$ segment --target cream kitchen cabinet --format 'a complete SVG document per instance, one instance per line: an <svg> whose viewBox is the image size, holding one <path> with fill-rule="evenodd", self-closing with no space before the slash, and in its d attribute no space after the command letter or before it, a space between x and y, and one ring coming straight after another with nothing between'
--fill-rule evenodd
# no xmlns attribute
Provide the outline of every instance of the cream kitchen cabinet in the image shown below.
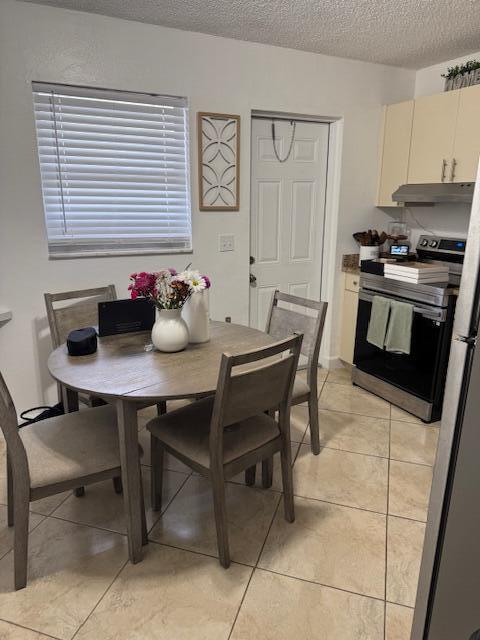
<svg viewBox="0 0 480 640"><path fill-rule="evenodd" d="M459 99L459 93L463 90L455 90L436 95L419 97L415 100L408 172L408 183L437 183L450 181L452 169L453 156Z"/></svg>
<svg viewBox="0 0 480 640"><path fill-rule="evenodd" d="M450 177L455 182L466 182L475 181L480 152L480 85L476 85L471 87L463 89L459 91L459 103L451 170Z"/></svg>
<svg viewBox="0 0 480 640"><path fill-rule="evenodd" d="M414 101L410 100L396 104L388 105L384 108L384 121L381 154L381 166L377 198L377 206L397 206L401 203L393 202L391 195L399 186L407 183L411 133L413 117Z"/></svg>
<svg viewBox="0 0 480 640"><path fill-rule="evenodd" d="M356 324L358 305L358 300L359 282L360 276L356 274L344 273L344 284L342 314L340 342L340 356L341 360L352 365L353 359Z"/></svg>
<svg viewBox="0 0 480 640"><path fill-rule="evenodd" d="M397 205L391 199L391 193L401 184L464 182L475 181L480 152L480 127L478 123L480 111L480 84L470 87L429 96L422 96L413 101L402 102L385 107L382 148L377 199L377 206L393 206Z"/></svg>

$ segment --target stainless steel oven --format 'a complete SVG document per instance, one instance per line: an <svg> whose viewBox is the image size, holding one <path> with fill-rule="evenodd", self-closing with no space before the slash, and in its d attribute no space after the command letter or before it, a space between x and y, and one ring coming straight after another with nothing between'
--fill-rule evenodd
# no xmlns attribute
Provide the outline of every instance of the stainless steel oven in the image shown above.
<svg viewBox="0 0 480 640"><path fill-rule="evenodd" d="M447 307L439 307L387 294L383 291L373 292L361 288L359 295L359 301L356 332L354 360L355 369L353 381L363 387L367 383L368 389L408 410L426 421L437 420L440 416L441 405L448 361L448 352L451 335L454 301L453 296ZM376 293L384 297L411 302L414 306L410 355L392 353L379 349L366 341L373 297Z"/></svg>
<svg viewBox="0 0 480 640"><path fill-rule="evenodd" d="M379 274L361 273L354 356L353 382L397 405L427 422L435 421L440 418L448 361L456 297L455 287L450 283L416 284L388 279ZM373 298L376 295L409 303L414 307L410 355L393 353L380 349L367 342L367 334ZM440 244L439 239L428 239L428 260L431 260L430 242ZM428 236L422 236L416 250L422 257L422 243ZM436 254L438 261L448 260L448 256ZM455 278L458 274L459 260L455 258Z"/></svg>

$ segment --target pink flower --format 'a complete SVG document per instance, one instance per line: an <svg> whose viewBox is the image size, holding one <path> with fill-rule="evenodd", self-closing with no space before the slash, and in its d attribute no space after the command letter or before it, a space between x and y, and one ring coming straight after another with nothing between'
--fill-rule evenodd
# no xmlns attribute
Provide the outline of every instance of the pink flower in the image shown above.
<svg viewBox="0 0 480 640"><path fill-rule="evenodd" d="M140 296L143 297L150 297L156 284L156 274L143 271L142 272L133 274L129 278L134 281L127 287L131 292L131 298L135 299Z"/></svg>
<svg viewBox="0 0 480 640"><path fill-rule="evenodd" d="M172 268L168 268L168 272L169 271L171 276L176 276L177 274L177 273L176 269Z"/></svg>
<svg viewBox="0 0 480 640"><path fill-rule="evenodd" d="M203 280L205 281L205 285L207 289L211 287L211 281L209 277L205 275L202 275Z"/></svg>

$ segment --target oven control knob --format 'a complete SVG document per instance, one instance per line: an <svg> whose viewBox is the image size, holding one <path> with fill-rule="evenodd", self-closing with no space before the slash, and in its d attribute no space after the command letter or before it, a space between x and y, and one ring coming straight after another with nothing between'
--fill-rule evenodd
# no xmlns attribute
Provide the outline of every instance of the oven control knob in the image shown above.
<svg viewBox="0 0 480 640"><path fill-rule="evenodd" d="M438 242L436 240L432 240L430 243L430 247L432 248L436 248L438 246Z"/></svg>
<svg viewBox="0 0 480 640"><path fill-rule="evenodd" d="M424 247L428 245L428 241L427 239L423 239L420 244Z"/></svg>

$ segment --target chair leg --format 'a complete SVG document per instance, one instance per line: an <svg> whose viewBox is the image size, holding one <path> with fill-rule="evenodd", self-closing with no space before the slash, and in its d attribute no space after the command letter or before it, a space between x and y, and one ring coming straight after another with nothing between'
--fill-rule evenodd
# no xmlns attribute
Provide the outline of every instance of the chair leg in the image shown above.
<svg viewBox="0 0 480 640"><path fill-rule="evenodd" d="M164 449L163 445L155 436L151 435L151 503L153 511L160 511L162 507L163 474L164 453Z"/></svg>
<svg viewBox="0 0 480 640"><path fill-rule="evenodd" d="M318 455L320 451L319 418L318 413L318 399L312 393L308 402L309 414L309 425L311 441L311 450L314 455Z"/></svg>
<svg viewBox="0 0 480 640"><path fill-rule="evenodd" d="M294 511L293 482L292 464L291 455L291 447L289 442L282 443L281 456L281 465L284 500L284 507L285 519L289 522L293 522L295 518Z"/></svg>
<svg viewBox="0 0 480 640"><path fill-rule="evenodd" d="M116 494L122 494L123 492L123 488L122 479L119 475L118 477L113 478L113 484L114 490Z"/></svg>
<svg viewBox="0 0 480 640"><path fill-rule="evenodd" d="M166 413L167 413L167 405L166 401L162 401L162 402L157 403L157 415L161 416L162 415Z"/></svg>
<svg viewBox="0 0 480 640"><path fill-rule="evenodd" d="M144 494L142 473L141 466L139 470L140 476L141 502L141 507L142 529L142 545L144 546L148 544L148 532L146 518L146 514Z"/></svg>
<svg viewBox="0 0 480 640"><path fill-rule="evenodd" d="M253 486L255 485L256 475L256 465L253 466L245 470L245 484L248 486Z"/></svg>
<svg viewBox="0 0 480 640"><path fill-rule="evenodd" d="M212 476L212 484L214 504L215 521L217 536L217 541L220 563L225 568L230 567L230 557L228 537L228 530L226 510L225 491L225 485L223 477L214 473Z"/></svg>
<svg viewBox="0 0 480 640"><path fill-rule="evenodd" d="M29 507L29 497L27 491L20 493L16 493L14 501L14 519L15 523L14 532L14 580L15 590L25 589L27 582L28 554Z"/></svg>
<svg viewBox="0 0 480 640"><path fill-rule="evenodd" d="M262 460L262 488L270 488L273 483L273 457Z"/></svg>
<svg viewBox="0 0 480 640"><path fill-rule="evenodd" d="M6 462L7 470L7 523L9 527L14 526L14 499L13 482L13 478L10 458L7 452Z"/></svg>
<svg viewBox="0 0 480 640"><path fill-rule="evenodd" d="M79 398L78 393L62 385L60 385L62 396L62 401L65 413L69 413L74 412L79 410ZM73 490L73 494L78 498L85 496L85 487L79 487Z"/></svg>
<svg viewBox="0 0 480 640"><path fill-rule="evenodd" d="M262 462L262 488L271 488L273 481L273 456L268 459L264 459ZM266 412L271 418L275 419L276 411L272 409Z"/></svg>
<svg viewBox="0 0 480 640"><path fill-rule="evenodd" d="M91 407L100 407L105 405L108 404L106 401L99 397L95 396L90 396L90 403Z"/></svg>

